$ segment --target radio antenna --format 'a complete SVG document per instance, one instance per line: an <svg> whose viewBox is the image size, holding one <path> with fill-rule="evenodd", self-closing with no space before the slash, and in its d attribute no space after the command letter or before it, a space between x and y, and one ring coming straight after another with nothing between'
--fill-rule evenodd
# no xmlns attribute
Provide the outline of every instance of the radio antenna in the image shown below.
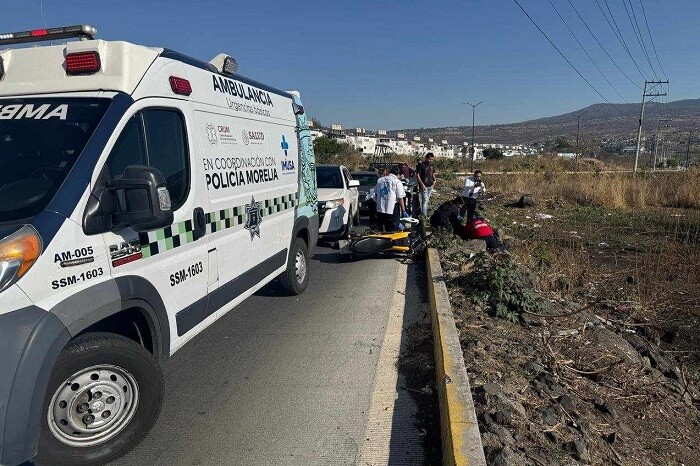
<svg viewBox="0 0 700 466"><path fill-rule="evenodd" d="M44 14L44 7L43 0L40 0L40 12L42 21L45 29L47 28L47 25Z"/></svg>

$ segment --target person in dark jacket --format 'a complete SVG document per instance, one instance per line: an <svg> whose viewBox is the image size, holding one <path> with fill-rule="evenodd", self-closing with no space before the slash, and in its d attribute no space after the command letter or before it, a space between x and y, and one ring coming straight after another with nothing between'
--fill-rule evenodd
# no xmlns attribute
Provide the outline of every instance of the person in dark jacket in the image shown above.
<svg viewBox="0 0 700 466"><path fill-rule="evenodd" d="M436 229L441 228L453 233L461 231L462 227L461 221L462 217L461 213L465 208L465 199L461 196L459 196L454 199L446 202L437 207L437 208L431 216L430 221L431 226Z"/></svg>

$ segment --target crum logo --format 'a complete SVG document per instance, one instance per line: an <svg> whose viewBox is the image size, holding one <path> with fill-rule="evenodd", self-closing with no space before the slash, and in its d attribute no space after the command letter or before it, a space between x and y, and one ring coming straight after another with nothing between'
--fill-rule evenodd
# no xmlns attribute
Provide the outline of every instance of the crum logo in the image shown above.
<svg viewBox="0 0 700 466"><path fill-rule="evenodd" d="M266 92L220 76L213 75L213 86L215 91L243 98L243 99L270 106L274 106L270 94Z"/></svg>
<svg viewBox="0 0 700 466"><path fill-rule="evenodd" d="M218 141L217 135L217 131L213 124L211 123L207 123L206 126L206 135L208 140L211 145L216 145Z"/></svg>

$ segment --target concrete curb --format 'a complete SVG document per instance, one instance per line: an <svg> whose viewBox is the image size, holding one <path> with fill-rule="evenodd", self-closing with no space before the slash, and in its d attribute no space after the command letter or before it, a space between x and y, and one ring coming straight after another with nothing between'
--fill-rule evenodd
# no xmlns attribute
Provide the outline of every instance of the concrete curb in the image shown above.
<svg viewBox="0 0 700 466"><path fill-rule="evenodd" d="M471 393L470 385L457 330L437 250L430 247L427 252L426 270L427 268L431 319L434 338L434 347L436 366L436 376L439 401L443 464L447 466L485 466L486 462Z"/></svg>

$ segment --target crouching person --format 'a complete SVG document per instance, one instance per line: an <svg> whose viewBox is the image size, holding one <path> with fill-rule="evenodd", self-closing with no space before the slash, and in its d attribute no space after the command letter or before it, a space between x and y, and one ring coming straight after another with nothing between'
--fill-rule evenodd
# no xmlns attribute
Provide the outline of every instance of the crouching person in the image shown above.
<svg viewBox="0 0 700 466"><path fill-rule="evenodd" d="M462 213L465 208L465 199L459 196L454 199L446 202L437 207L437 208L431 216L429 220L433 229L444 229L451 233L459 233L463 228L462 223Z"/></svg>

